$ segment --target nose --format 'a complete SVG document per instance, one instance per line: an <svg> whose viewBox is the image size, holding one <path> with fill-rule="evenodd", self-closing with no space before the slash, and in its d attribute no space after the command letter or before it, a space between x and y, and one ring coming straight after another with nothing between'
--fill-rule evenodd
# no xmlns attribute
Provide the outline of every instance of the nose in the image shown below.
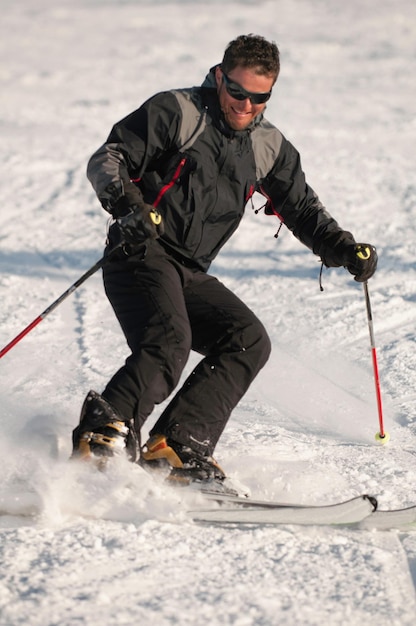
<svg viewBox="0 0 416 626"><path fill-rule="evenodd" d="M245 111L251 109L252 104L250 98L248 97L243 100L236 100L237 103L239 104L234 107Z"/></svg>

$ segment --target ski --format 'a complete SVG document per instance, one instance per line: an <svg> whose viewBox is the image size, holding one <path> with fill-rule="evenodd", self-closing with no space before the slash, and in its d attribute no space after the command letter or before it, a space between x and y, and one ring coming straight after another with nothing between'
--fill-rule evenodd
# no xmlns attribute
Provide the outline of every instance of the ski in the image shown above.
<svg viewBox="0 0 416 626"><path fill-rule="evenodd" d="M358 525L360 529L373 529L377 530L400 529L408 530L413 527L416 528L416 505L414 505L406 508L389 510L377 510L369 516L361 521Z"/></svg>
<svg viewBox="0 0 416 626"><path fill-rule="evenodd" d="M330 505L318 506L299 505L269 501L255 500L248 497L217 493L208 491L203 493L204 498L222 505L217 509L190 511L189 515L193 521L198 522L232 524L271 524L334 525L350 525L361 530L411 530L416 527L416 505L399 509L383 510L377 509L377 500L369 496L360 496L347 501ZM372 505L370 509L368 502Z"/></svg>
<svg viewBox="0 0 416 626"><path fill-rule="evenodd" d="M14 490L11 492L0 492L0 516L34 517L40 514L42 509L42 501L39 495L33 491L21 492Z"/></svg>
<svg viewBox="0 0 416 626"><path fill-rule="evenodd" d="M205 502L216 507L195 509L186 512L186 518L195 523L245 525L249 524L266 525L282 525L286 524L303 525L344 525L360 530L398 530L407 531L416 529L416 505L401 509L381 510L377 508L377 501L374 497L363 495L338 503L318 506L258 500L246 496L221 493L212 487L208 490L201 489L199 492ZM42 515L44 504L39 494L31 491L26 492L16 490L12 492L0 492L0 516L26 517L35 519Z"/></svg>
<svg viewBox="0 0 416 626"><path fill-rule="evenodd" d="M236 496L222 496L218 494L205 494L203 496L224 505L214 509L205 509L189 511L188 515L192 521L202 523L233 524L290 524L313 525L330 525L357 524L373 514L377 507L376 499L367 495L362 495L343 502L328 505L316 506L301 505L253 500ZM225 508L224 504L233 505Z"/></svg>

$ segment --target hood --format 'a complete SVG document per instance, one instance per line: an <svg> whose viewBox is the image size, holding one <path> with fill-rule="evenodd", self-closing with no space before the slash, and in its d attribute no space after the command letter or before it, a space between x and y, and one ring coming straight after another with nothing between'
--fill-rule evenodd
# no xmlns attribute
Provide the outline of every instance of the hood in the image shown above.
<svg viewBox="0 0 416 626"><path fill-rule="evenodd" d="M220 66L220 64L217 64L210 69L203 82L201 86L201 87L211 89L216 89L216 87L215 72L216 68Z"/></svg>

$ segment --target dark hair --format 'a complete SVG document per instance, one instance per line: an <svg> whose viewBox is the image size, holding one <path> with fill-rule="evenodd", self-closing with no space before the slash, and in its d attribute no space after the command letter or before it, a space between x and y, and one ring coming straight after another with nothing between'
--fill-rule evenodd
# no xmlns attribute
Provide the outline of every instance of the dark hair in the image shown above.
<svg viewBox="0 0 416 626"><path fill-rule="evenodd" d="M233 70L238 66L253 69L260 75L270 75L276 80L278 76L280 69L279 51L275 43L267 41L264 37L251 34L247 35L241 35L229 43L225 51L221 67L226 74Z"/></svg>

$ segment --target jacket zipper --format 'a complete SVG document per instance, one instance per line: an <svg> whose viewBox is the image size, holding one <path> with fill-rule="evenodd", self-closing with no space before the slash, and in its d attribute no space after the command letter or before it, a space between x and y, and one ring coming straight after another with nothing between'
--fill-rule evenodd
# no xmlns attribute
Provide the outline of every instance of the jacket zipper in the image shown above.
<svg viewBox="0 0 416 626"><path fill-rule="evenodd" d="M161 188L153 204L154 207L158 207L158 206L161 201L163 197L167 192L177 181L186 162L186 157L182 158L175 171L171 180Z"/></svg>

